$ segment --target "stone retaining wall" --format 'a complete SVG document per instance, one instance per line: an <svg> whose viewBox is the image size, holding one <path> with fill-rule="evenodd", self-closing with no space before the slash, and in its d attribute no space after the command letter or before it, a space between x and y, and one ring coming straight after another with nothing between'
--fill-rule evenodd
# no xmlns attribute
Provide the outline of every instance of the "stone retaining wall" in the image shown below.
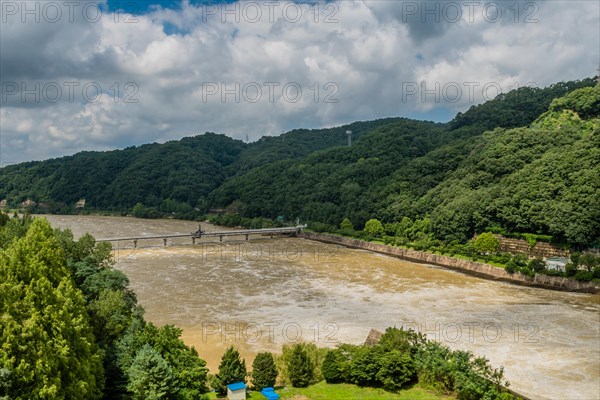
<svg viewBox="0 0 600 400"><path fill-rule="evenodd" d="M600 293L600 285L589 282L581 282L567 278L536 274L533 278L519 273L510 274L503 269L492 265L423 252L364 241L357 239L310 232L301 232L298 237L346 246L353 248L363 249L394 256L411 261L437 265L485 278L509 282L529 286L540 287L549 289L590 293Z"/></svg>
<svg viewBox="0 0 600 400"><path fill-rule="evenodd" d="M567 250L563 249L544 242L537 242L532 248L526 240L520 239L506 238L499 235L496 235L500 243L500 251L504 252L525 254L530 257L538 257L542 258L555 257L562 257L569 258L571 253Z"/></svg>

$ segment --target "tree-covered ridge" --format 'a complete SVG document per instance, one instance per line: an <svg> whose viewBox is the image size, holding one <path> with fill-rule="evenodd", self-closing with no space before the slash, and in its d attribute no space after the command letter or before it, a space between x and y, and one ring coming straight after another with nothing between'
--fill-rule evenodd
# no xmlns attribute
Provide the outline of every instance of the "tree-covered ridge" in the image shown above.
<svg viewBox="0 0 600 400"><path fill-rule="evenodd" d="M418 200L418 204L431 215L433 229L437 237L450 241L454 239L463 241L490 226L496 226L510 232L527 232L551 235L557 240L581 246L600 242L600 141L600 107L589 108L587 104L600 104L600 86L576 90L566 97L553 101L549 111L536 120L531 128L499 129L484 134L470 155L455 172L442 183ZM585 105L580 108L569 99L578 99ZM566 123L563 117L565 114L570 115Z"/></svg>
<svg viewBox="0 0 600 400"><path fill-rule="evenodd" d="M351 130L353 142L378 127L402 120L402 118L387 118L372 121L358 122L343 126L326 129L297 129L278 136L264 136L257 141L249 144L247 148L233 164L228 168L232 175L240 174L256 167L282 160L299 159L317 151L332 147L347 145L347 136L346 131Z"/></svg>
<svg viewBox="0 0 600 400"><path fill-rule="evenodd" d="M279 215L338 226L345 217L361 229L367 220L374 217L386 223L400 222L407 218L412 221L426 221L423 231L438 240L464 242L477 233L493 227L507 231L551 235L556 240L580 247L600 242L599 183L600 169L598 108L600 86L577 89L552 103L550 110L532 121L532 126L510 129L500 128L470 137L464 137L465 128L449 130L443 125L412 121L401 121L377 129L359 139L352 148L333 148L314 153L300 160L288 160L266 165L230 179L209 195L210 202L224 206L234 201L242 201L241 214L247 217L265 216L273 218Z"/></svg>
<svg viewBox="0 0 600 400"><path fill-rule="evenodd" d="M402 120L383 126L356 140L352 147L337 147L315 152L299 160L285 160L271 163L230 179L208 197L211 204L227 205L238 199L244 206L244 214L251 217L264 216L274 218L280 215L290 218L297 216L305 220L329 222L339 219L346 211L362 209L367 217L372 204L362 195L371 187L378 185L378 180L384 178L412 157L424 154L436 144L443 132L443 125L426 122Z"/></svg>
<svg viewBox="0 0 600 400"><path fill-rule="evenodd" d="M433 239L464 242L476 233L491 228L517 233L531 233L554 236L554 240L577 246L599 243L597 202L599 89L590 78L582 81L559 83L544 89L519 88L461 114L447 124L392 118L321 130L295 130L278 137L267 137L250 144L213 134L104 153L88 153L37 163L26 163L1 169L0 196L14 206L26 199L45 203L46 209L52 212L54 203L73 205L80 197L87 200L86 207L133 212L135 216L150 217L175 214L185 218L199 218L211 208L225 208L239 214L236 221L246 218L280 218L338 226L346 216L358 230L372 217L389 224L410 220ZM346 146L346 130L353 130L353 147Z"/></svg>
<svg viewBox="0 0 600 400"><path fill-rule="evenodd" d="M71 156L40 162L31 162L8 166L2 169L2 178L0 182L0 191L2 197L14 202L30 199L36 202L56 202L72 205L83 197L90 206L102 209L129 209L138 202L144 202L150 205L157 205L167 198L195 206L199 198L205 196L221 184L226 178L224 168L236 160L246 146L243 142L221 135L207 134L161 144L150 144L107 152L84 152Z"/></svg>
<svg viewBox="0 0 600 400"><path fill-rule="evenodd" d="M346 130L352 130L355 140L374 128L401 119L389 118L374 121L358 122L342 127L316 130L295 130L276 137L264 137L250 145L226 136L209 133L162 144L150 144L107 152L84 152L71 156L39 162L30 162L7 166L1 170L0 189L0 199L6 199L15 206L28 199L46 205L36 211L68 212L78 200L85 199L88 207L103 210L129 211L137 202L164 213L185 212L197 207L206 212L207 207L206 196L228 178L247 170L279 160L296 159L325 148L344 145L347 141Z"/></svg>
<svg viewBox="0 0 600 400"><path fill-rule="evenodd" d="M458 113L450 123L453 129L468 126L478 126L486 130L491 130L498 127L508 128L529 126L539 115L545 112L553 101L577 89L594 86L596 82L592 77L579 81L560 82L545 88L541 88L529 86L524 86L499 95L493 99L479 105L472 107L464 113Z"/></svg>

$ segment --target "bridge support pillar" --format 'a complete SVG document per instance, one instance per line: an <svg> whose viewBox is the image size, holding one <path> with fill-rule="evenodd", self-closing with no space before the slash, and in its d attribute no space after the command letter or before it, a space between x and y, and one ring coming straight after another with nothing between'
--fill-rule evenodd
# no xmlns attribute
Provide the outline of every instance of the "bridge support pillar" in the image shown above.
<svg viewBox="0 0 600 400"><path fill-rule="evenodd" d="M196 243L196 238L194 237L192 237L192 244L195 245Z"/></svg>
<svg viewBox="0 0 600 400"><path fill-rule="evenodd" d="M220 237L219 235L220 239L220 242L222 242L223 238L222 234Z"/></svg>
<svg viewBox="0 0 600 400"><path fill-rule="evenodd" d="M137 239L133 241L134 245L134 248L137 248L137 244L138 240Z"/></svg>
<svg viewBox="0 0 600 400"><path fill-rule="evenodd" d="M245 237L246 237L246 241L248 241L249 235L246 234Z"/></svg>
<svg viewBox="0 0 600 400"><path fill-rule="evenodd" d="M164 247L165 246L167 246L167 238L163 238Z"/></svg>

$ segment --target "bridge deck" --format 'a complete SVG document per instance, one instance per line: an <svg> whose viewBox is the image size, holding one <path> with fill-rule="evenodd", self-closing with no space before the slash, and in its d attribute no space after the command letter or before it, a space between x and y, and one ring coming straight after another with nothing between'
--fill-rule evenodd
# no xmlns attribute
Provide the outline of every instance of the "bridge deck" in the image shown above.
<svg viewBox="0 0 600 400"><path fill-rule="evenodd" d="M269 228L259 229L238 230L207 232L202 232L200 235L195 232L188 234L170 234L150 236L127 237L119 238L104 238L95 240L98 242L108 242L131 241L159 239L182 238L189 238L200 239L204 237L217 237L221 238L227 236L237 236L260 235L290 234L299 232L307 226L297 226L295 227Z"/></svg>

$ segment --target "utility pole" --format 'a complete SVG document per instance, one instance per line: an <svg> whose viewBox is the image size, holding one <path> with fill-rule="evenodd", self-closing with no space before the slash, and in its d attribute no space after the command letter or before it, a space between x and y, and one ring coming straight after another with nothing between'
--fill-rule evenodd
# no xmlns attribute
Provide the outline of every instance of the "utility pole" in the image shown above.
<svg viewBox="0 0 600 400"><path fill-rule="evenodd" d="M346 132L348 141L348 147L351 147L352 145L352 132L351 130L347 130Z"/></svg>

